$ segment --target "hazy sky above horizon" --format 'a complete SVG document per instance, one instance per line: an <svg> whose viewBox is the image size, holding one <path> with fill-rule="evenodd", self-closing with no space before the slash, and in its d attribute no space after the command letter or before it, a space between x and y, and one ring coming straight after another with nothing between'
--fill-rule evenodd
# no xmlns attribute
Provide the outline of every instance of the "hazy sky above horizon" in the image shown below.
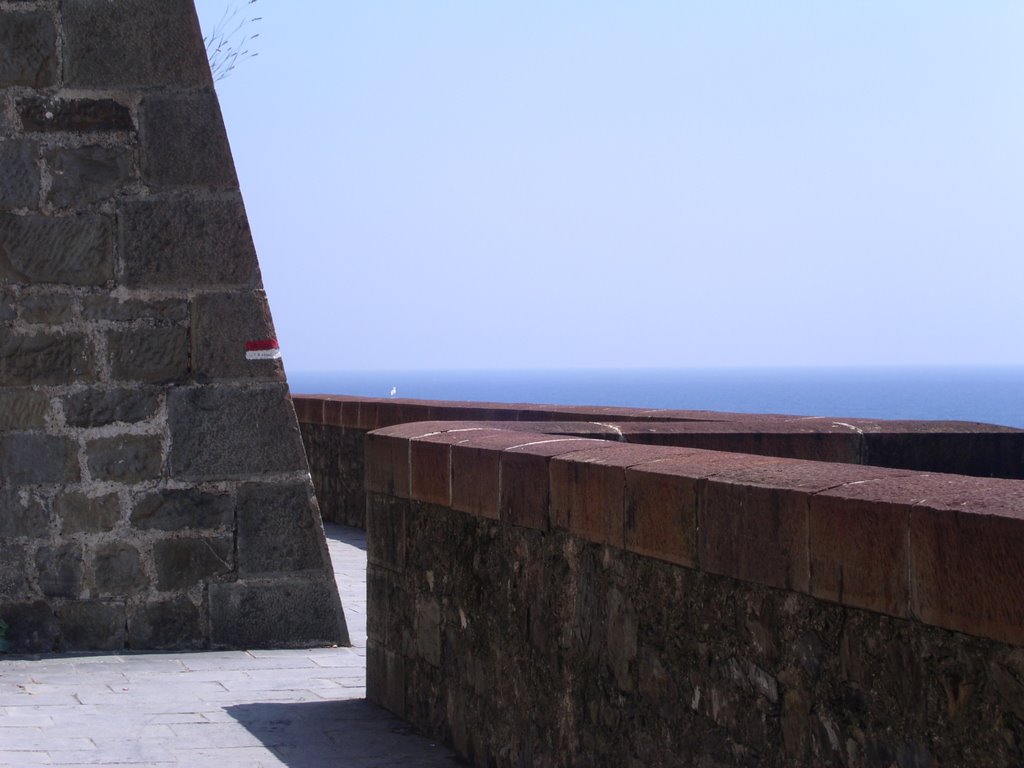
<svg viewBox="0 0 1024 768"><path fill-rule="evenodd" d="M290 371L325 369L583 368L802 365L1024 364L1024 2L865 1L611 0L375 0L362 2L257 0L259 54L217 85L286 365ZM197 0L205 28L218 21L229 0Z"/></svg>

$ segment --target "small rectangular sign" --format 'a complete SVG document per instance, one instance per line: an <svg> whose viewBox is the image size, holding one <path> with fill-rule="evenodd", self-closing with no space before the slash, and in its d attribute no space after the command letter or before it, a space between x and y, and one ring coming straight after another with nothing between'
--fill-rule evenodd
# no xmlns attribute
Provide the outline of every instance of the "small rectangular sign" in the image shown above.
<svg viewBox="0 0 1024 768"><path fill-rule="evenodd" d="M276 339L269 339L267 340L253 340L246 342L246 360L274 360L282 358L278 343Z"/></svg>

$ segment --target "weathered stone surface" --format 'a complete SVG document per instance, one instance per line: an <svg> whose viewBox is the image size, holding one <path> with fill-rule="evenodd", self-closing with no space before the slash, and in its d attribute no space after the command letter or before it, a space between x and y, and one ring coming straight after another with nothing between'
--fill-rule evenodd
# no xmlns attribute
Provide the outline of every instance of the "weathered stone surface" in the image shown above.
<svg viewBox="0 0 1024 768"><path fill-rule="evenodd" d="M29 485L50 483L73 482L79 479L76 444L68 438L38 433L11 433L0 438L0 480L13 485Z"/></svg>
<svg viewBox="0 0 1024 768"><path fill-rule="evenodd" d="M128 623L129 648L149 650L202 648L204 644L202 639L205 634L200 610L186 597L143 604L130 613Z"/></svg>
<svg viewBox="0 0 1024 768"><path fill-rule="evenodd" d="M9 386L61 384L70 384L91 375L93 371L93 358L91 344L85 336L80 334L16 334L0 328L0 382Z"/></svg>
<svg viewBox="0 0 1024 768"><path fill-rule="evenodd" d="M215 646L251 648L296 647L298 637L308 638L308 645L348 644L347 630L337 617L341 614L324 607L338 604L328 584L322 581L277 580L269 583L215 583L210 585L211 642Z"/></svg>
<svg viewBox="0 0 1024 768"><path fill-rule="evenodd" d="M134 546L124 543L113 542L99 546L94 560L95 568L96 586L101 592L114 595L128 595L139 591L147 587L150 581L144 569L140 552Z"/></svg>
<svg viewBox="0 0 1024 768"><path fill-rule="evenodd" d="M79 286L102 285L113 278L113 243L109 221L104 216L84 214L61 217L52 217L32 214L24 216L0 213L0 284L23 284L56 283Z"/></svg>
<svg viewBox="0 0 1024 768"><path fill-rule="evenodd" d="M368 493L366 505L367 535L367 551L368 563L401 572L404 568L406 559L407 523L409 515L409 502L382 494Z"/></svg>
<svg viewBox="0 0 1024 768"><path fill-rule="evenodd" d="M246 360L246 342L276 339L264 291L252 292L204 294L197 297L193 303L192 361L194 373L199 380L226 378L284 378L284 370L280 360Z"/></svg>
<svg viewBox="0 0 1024 768"><path fill-rule="evenodd" d="M37 97L18 99L17 108L24 131L31 133L72 132L77 133L112 132L133 131L134 125L129 107L111 99L61 99Z"/></svg>
<svg viewBox="0 0 1024 768"><path fill-rule="evenodd" d="M142 497L136 504L131 516L132 526L141 530L154 530L175 531L191 529L198 530L208 530L224 528L233 525L235 501L229 494L205 492L195 489L182 490L166 490Z"/></svg>
<svg viewBox="0 0 1024 768"><path fill-rule="evenodd" d="M71 535L78 533L96 533L110 531L115 527L120 519L120 503L117 494L109 494L93 497L80 493L70 493L58 497L54 502L54 510L59 521L62 534Z"/></svg>
<svg viewBox="0 0 1024 768"><path fill-rule="evenodd" d="M95 427L118 423L136 423L150 419L156 414L159 400L154 392L135 389L117 389L107 390L89 389L64 397L63 406L66 423L73 427Z"/></svg>
<svg viewBox="0 0 1024 768"><path fill-rule="evenodd" d="M1024 657L1019 648L682 567L571 537L499 524L432 505L414 504L405 537L408 547L404 569L396 572L371 563L368 574L367 694L433 736L455 745L476 765L586 765L659 766L739 766L779 768L964 765L993 767L1021 764L1024 744L1011 725L1024 710Z"/></svg>
<svg viewBox="0 0 1024 768"><path fill-rule="evenodd" d="M43 427L50 412L50 400L45 393L30 389L0 389L0 431L34 429Z"/></svg>
<svg viewBox="0 0 1024 768"><path fill-rule="evenodd" d="M0 87L17 85L41 88L54 84L57 68L56 43L56 32L51 15L44 11L0 11Z"/></svg>
<svg viewBox="0 0 1024 768"><path fill-rule="evenodd" d="M344 640L344 619L305 472L303 453L281 366L278 362L245 362L245 342L273 336L259 269L192 0L0 0L0 616L28 624L15 630L17 649L46 652L89 649L202 648L211 645L208 582L233 583L259 568L260 579L247 582L263 612L297 581L317 582L298 619L284 615L293 606L285 599L272 620L257 616L258 629L271 625L294 645ZM242 534L236 518L243 483L286 484L283 496L246 491L250 512ZM236 551L241 535L251 569L241 574ZM216 380L216 392L194 391Z"/></svg>
<svg viewBox="0 0 1024 768"><path fill-rule="evenodd" d="M0 559L0 604L14 598L26 592L29 587L28 576L30 571L28 567L28 561L24 547L17 546L5 541L3 545L3 555ZM0 618L4 617L0 611Z"/></svg>
<svg viewBox="0 0 1024 768"><path fill-rule="evenodd" d="M255 252L243 206L239 202L221 201L196 202L185 199L127 202L118 210L121 221L121 249L124 262L124 284L128 286L164 286L199 287L226 285L256 287L260 281Z"/></svg>
<svg viewBox="0 0 1024 768"><path fill-rule="evenodd" d="M429 664L435 667L439 667L441 662L441 635L440 631L441 619L440 605L437 600L422 595L417 597L415 605L414 624L416 653Z"/></svg>
<svg viewBox="0 0 1024 768"><path fill-rule="evenodd" d="M60 208L79 207L108 200L125 187L132 177L132 151L126 147L113 147L91 145L71 148L60 147L52 148L44 154L51 178L51 185L46 199L53 205Z"/></svg>
<svg viewBox="0 0 1024 768"><path fill-rule="evenodd" d="M36 551L35 564L40 588L47 597L78 597L81 590L83 571L83 558L80 545L72 543L55 546L43 546Z"/></svg>
<svg viewBox="0 0 1024 768"><path fill-rule="evenodd" d="M64 71L66 84L71 87L106 86L152 86L161 85L194 86L211 85L209 69L201 42L202 37L191 0L119 0L117 4L97 3L90 0L64 0L62 7L65 40Z"/></svg>
<svg viewBox="0 0 1024 768"><path fill-rule="evenodd" d="M322 569L327 562L326 553L321 548L321 533L311 509L314 503L307 483L295 483L290 485L248 484L241 487L238 494L237 541L240 574L247 575L279 571L288 572Z"/></svg>
<svg viewBox="0 0 1024 768"><path fill-rule="evenodd" d="M66 602L56 610L60 628L62 649L115 651L124 649L126 640L126 615L124 603L119 601L89 601Z"/></svg>
<svg viewBox="0 0 1024 768"><path fill-rule="evenodd" d="M20 318L26 322L35 324L58 325L71 322L75 319L77 308L76 297L64 294L43 294L41 295L23 296L20 302L19 311Z"/></svg>
<svg viewBox="0 0 1024 768"><path fill-rule="evenodd" d="M249 389L207 386L175 389L168 396L168 422L171 434L170 472L178 478L220 479L302 469L304 465L298 429L284 386L273 386Z"/></svg>
<svg viewBox="0 0 1024 768"><path fill-rule="evenodd" d="M299 423L322 518L326 522L334 522L366 529L366 495L363 483L364 464L363 445L365 433L357 430L345 430L339 427Z"/></svg>
<svg viewBox="0 0 1024 768"><path fill-rule="evenodd" d="M162 187L188 185L227 188L237 188L238 184L217 98L214 92L208 91L196 94L151 96L143 100L141 108L142 166L144 180L149 184Z"/></svg>
<svg viewBox="0 0 1024 768"><path fill-rule="evenodd" d="M8 625L9 629L7 638L11 644L13 653L26 653L49 652L55 647L60 631L53 609L45 601L23 602L0 603L0 614Z"/></svg>
<svg viewBox="0 0 1024 768"><path fill-rule="evenodd" d="M36 498L13 489L4 489L0 486L0 539L25 538L47 538L50 533L50 516L43 504Z"/></svg>
<svg viewBox="0 0 1024 768"><path fill-rule="evenodd" d="M187 590L199 583L216 576L229 573L233 570L233 540L231 536L167 539L156 542L154 546L154 560L157 576L157 587L162 590Z"/></svg>
<svg viewBox="0 0 1024 768"><path fill-rule="evenodd" d="M15 141L0 141L0 166L4 171L0 178L0 209L25 208L37 208L40 190L40 173L35 157L36 148L32 142Z"/></svg>
<svg viewBox="0 0 1024 768"><path fill-rule="evenodd" d="M107 337L107 344L113 378L120 381L136 381L148 383L167 383L183 379L188 374L188 355L187 332L184 328L172 327L162 328L145 328L110 332Z"/></svg>
<svg viewBox="0 0 1024 768"><path fill-rule="evenodd" d="M131 321L145 320L156 321L160 323L173 323L184 322L188 317L188 305L185 300L173 299L144 300L138 299L121 299L107 294L87 296L83 301L83 318L91 320Z"/></svg>
<svg viewBox="0 0 1024 768"><path fill-rule="evenodd" d="M162 466L162 443L160 437L155 435L120 435L115 437L95 439L87 443L87 462L90 474L94 480L125 482L129 483L160 478Z"/></svg>

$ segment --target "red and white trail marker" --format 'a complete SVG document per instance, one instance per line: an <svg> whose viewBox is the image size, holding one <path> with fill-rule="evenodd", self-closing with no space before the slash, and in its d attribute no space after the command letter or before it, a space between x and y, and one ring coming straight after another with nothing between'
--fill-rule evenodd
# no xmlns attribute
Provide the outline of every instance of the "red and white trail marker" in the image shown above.
<svg viewBox="0 0 1024 768"><path fill-rule="evenodd" d="M246 342L246 360L276 360L281 358L281 353L277 339L268 339L266 340L254 340Z"/></svg>

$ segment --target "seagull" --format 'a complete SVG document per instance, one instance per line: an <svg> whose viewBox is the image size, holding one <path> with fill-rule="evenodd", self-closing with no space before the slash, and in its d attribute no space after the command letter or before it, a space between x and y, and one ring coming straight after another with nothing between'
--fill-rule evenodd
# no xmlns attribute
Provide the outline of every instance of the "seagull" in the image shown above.
<svg viewBox="0 0 1024 768"><path fill-rule="evenodd" d="M396 396L397 392L397 387L393 386L390 391L390 397L393 398Z"/></svg>

